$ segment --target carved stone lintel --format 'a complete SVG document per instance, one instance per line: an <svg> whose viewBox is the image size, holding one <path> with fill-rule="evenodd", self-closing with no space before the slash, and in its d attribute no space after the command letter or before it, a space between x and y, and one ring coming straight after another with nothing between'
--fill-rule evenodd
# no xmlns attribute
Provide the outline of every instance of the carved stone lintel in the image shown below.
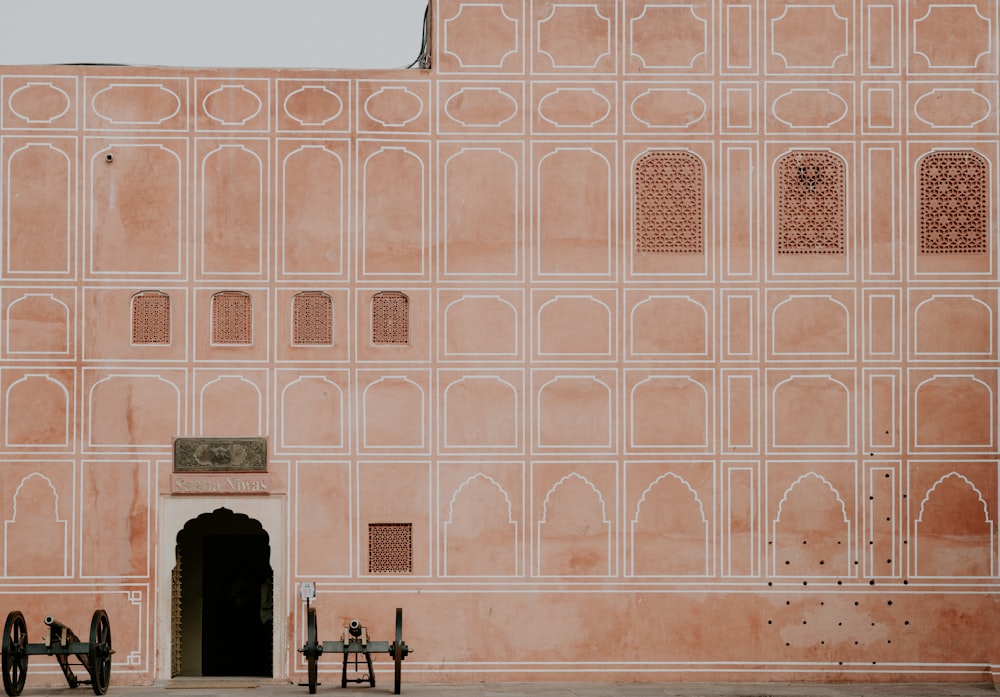
<svg viewBox="0 0 1000 697"><path fill-rule="evenodd" d="M247 437L243 438L175 438L174 443L174 463L173 472L178 473L259 472L267 472L267 443L265 438Z"/></svg>

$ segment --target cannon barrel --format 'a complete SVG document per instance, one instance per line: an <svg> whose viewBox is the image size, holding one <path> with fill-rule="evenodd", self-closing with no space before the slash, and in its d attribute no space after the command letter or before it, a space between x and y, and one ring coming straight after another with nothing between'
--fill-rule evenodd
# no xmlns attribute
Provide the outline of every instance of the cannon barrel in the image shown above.
<svg viewBox="0 0 1000 697"><path fill-rule="evenodd" d="M61 631L66 630L71 634L74 632L69 627L50 615L49 615L44 618L44 624L52 628L57 631Z"/></svg>
<svg viewBox="0 0 1000 697"><path fill-rule="evenodd" d="M351 636L358 637L362 634L362 627L360 623L357 619L352 619L348 626L348 630Z"/></svg>

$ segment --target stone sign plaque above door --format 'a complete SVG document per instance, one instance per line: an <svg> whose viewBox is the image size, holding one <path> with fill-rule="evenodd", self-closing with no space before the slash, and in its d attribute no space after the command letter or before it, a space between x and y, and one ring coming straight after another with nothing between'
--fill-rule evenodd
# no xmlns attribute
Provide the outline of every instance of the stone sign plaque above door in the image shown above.
<svg viewBox="0 0 1000 697"><path fill-rule="evenodd" d="M174 463L173 472L178 473L211 473L248 472L263 473L267 472L267 443L265 438L244 437L246 438L175 438L174 443Z"/></svg>

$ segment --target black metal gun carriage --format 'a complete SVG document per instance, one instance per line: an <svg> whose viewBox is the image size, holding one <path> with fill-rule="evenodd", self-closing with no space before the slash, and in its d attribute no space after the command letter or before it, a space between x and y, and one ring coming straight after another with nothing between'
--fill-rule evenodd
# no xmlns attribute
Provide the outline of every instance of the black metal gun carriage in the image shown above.
<svg viewBox="0 0 1000 697"><path fill-rule="evenodd" d="M33 655L47 655L55 657L71 689L81 684L90 684L96 695L103 695L107 692L110 678L112 648L110 624L106 612L101 608L93 613L90 630L89 642L81 642L72 629L50 616L44 617L45 629L42 643L28 644L26 624L21 611L11 611L6 618L2 643L3 685L8 696L16 697L22 693L27 672L28 656ZM74 674L70 661L72 655L88 673L91 679L81 680Z"/></svg>
<svg viewBox="0 0 1000 697"><path fill-rule="evenodd" d="M396 608L395 621L395 637L393 642L369 640L366 627L362 626L358 620L352 620L344 629L342 640L319 642L316 610L309 605L309 601L314 595L313 584L304 584L302 594L307 603L307 639L305 645L298 651L305 656L307 662L309 694L315 694L318 683L318 658L325 652L343 654L341 688L346 687L348 682L357 683L368 682L370 686L375 687L375 678L371 655L375 653L386 653L394 660L394 694L400 694L401 684L401 664L411 650L402 639L402 608ZM356 672L360 662L359 656L364 656L368 672L364 677L348 679L347 674L351 654L353 657L353 667Z"/></svg>

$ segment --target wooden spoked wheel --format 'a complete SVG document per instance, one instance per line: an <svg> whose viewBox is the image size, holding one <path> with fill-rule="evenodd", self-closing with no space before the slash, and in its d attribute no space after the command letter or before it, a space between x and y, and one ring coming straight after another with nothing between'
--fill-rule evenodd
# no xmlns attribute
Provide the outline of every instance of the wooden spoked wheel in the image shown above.
<svg viewBox="0 0 1000 697"><path fill-rule="evenodd" d="M401 664L404 657L404 645L402 639L402 608L397 608L395 619L395 638L393 646L394 674L394 694L400 694L401 686Z"/></svg>
<svg viewBox="0 0 1000 697"><path fill-rule="evenodd" d="M112 648L112 640L109 620L106 612L102 609L98 609L93 613L90 631L88 655L92 689L96 695L103 695L107 692L110 680Z"/></svg>
<svg viewBox="0 0 1000 697"><path fill-rule="evenodd" d="M316 612L315 608L309 608L307 614L307 641L303 651L307 660L308 680L308 690L309 694L315 694L317 689L318 681L318 657L321 651L318 641L318 630Z"/></svg>
<svg viewBox="0 0 1000 697"><path fill-rule="evenodd" d="M6 693L11 697L16 697L21 694L25 681L27 669L28 656L26 652L27 642L27 635L26 624L21 612L13 611L8 614L5 622L2 647L3 682Z"/></svg>

